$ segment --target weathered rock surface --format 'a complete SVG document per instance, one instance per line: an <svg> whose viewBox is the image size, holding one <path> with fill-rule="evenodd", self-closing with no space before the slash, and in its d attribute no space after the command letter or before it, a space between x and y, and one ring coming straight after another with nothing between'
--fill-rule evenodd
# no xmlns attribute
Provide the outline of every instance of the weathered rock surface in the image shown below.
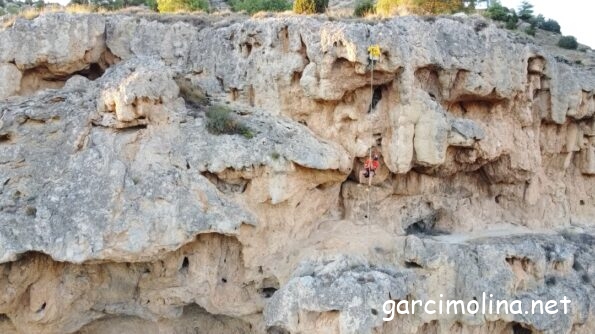
<svg viewBox="0 0 595 334"><path fill-rule="evenodd" d="M318 17L249 19L194 17L44 14L32 21L19 20L0 36L0 333L511 333L594 333L595 231L595 122L595 75L592 68L567 65L535 45L525 44L479 17L427 19L408 17L370 23L330 21ZM382 305L387 299L475 299L484 291L502 299L572 299L571 313L554 315L412 315L383 323ZM233 119L249 129L249 135L212 134L205 111L208 103L225 105L234 110ZM361 164L374 147L383 162L370 187L359 183ZM379 43L383 52L372 77L366 47Z"/></svg>

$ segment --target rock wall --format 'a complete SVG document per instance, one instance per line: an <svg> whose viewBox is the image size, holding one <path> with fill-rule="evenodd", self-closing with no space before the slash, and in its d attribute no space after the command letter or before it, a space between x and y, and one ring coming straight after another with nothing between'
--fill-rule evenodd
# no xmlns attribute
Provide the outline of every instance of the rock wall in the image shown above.
<svg viewBox="0 0 595 334"><path fill-rule="evenodd" d="M32 21L19 20L0 35L0 246L0 333L592 333L595 329L595 197L595 101L594 69L571 65L480 18L399 18L382 21L331 21L322 18L285 16L256 19L190 16L44 14ZM409 315L384 323L382 307L385 300L439 299L438 295L464 300L477 299L483 290L505 299L572 299L568 315ZM210 134L205 115L206 103L228 105L250 130L250 136ZM358 182L362 162L373 146L383 161L371 187ZM374 66L372 86L367 46L379 43L383 56Z"/></svg>

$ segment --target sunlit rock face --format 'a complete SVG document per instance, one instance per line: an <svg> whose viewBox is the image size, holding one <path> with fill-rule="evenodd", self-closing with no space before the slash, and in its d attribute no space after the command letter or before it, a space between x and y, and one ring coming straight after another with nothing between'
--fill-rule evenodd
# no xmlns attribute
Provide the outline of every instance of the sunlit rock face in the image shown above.
<svg viewBox="0 0 595 334"><path fill-rule="evenodd" d="M103 15L44 14L32 21L20 19L0 34L0 333L546 333L595 333L595 197L595 101L595 73L588 66L571 65L478 17L398 18L377 22L330 21L322 18L284 16L258 19L201 16ZM560 300L565 296L573 302L567 314L413 314L383 322L385 300L444 299L477 300L485 292L507 300ZM363 162L373 151L380 156L380 166L372 180L362 178ZM370 65L366 49L373 43L382 47L380 61ZM213 105L229 111L219 125L212 115ZM241 131L218 131L216 126L241 127Z"/></svg>

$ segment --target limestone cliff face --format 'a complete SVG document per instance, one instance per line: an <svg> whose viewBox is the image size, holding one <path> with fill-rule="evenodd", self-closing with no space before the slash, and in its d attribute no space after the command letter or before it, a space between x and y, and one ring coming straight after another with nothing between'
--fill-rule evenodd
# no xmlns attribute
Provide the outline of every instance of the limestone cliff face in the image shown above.
<svg viewBox="0 0 595 334"><path fill-rule="evenodd" d="M332 22L317 17L231 18L47 14L32 21L20 20L0 34L0 333L591 333L595 332L595 150L595 74L592 68L570 65L479 18L400 18L377 22ZM484 290L500 299L572 299L570 313L551 315L403 315L390 322L383 322L382 304L389 299L477 299ZM209 134L204 102L228 105L251 131L251 136ZM383 163L371 187L357 183L362 161L372 146L380 152ZM366 49L369 44L380 44L383 56L375 66L372 87Z"/></svg>

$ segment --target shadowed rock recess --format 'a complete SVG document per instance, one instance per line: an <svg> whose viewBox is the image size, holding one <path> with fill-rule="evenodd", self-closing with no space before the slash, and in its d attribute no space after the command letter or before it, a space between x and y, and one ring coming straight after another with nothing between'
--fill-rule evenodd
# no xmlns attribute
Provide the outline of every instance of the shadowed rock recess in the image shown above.
<svg viewBox="0 0 595 334"><path fill-rule="evenodd" d="M407 17L369 23L332 21L317 17L254 18L44 14L32 21L20 19L0 34L0 333L356 333L595 333L595 73L592 67L569 64L478 17L431 19ZM420 311L383 323L383 303L388 300L478 300L484 292L505 300L560 300L564 295L572 301L567 314L427 314ZM248 129L242 134L213 134L206 113L210 105L226 105L232 122ZM361 166L371 147L378 149L382 164L370 188L357 182ZM382 53L371 82L366 47L379 43Z"/></svg>

